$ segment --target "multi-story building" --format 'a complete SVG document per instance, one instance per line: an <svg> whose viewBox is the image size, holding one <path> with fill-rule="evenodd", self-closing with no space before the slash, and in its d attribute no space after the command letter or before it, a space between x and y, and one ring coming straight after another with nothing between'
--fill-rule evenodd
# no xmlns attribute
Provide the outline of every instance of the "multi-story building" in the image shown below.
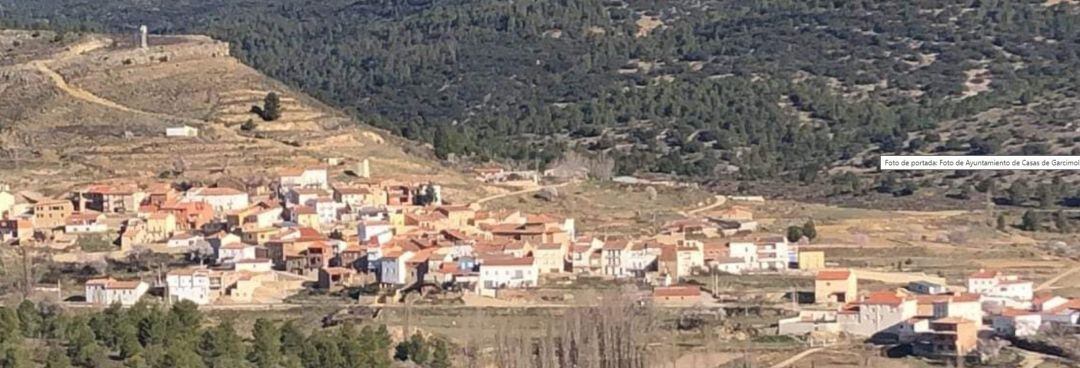
<svg viewBox="0 0 1080 368"><path fill-rule="evenodd" d="M815 303L818 304L841 303L841 304L851 302L857 297L857 279L853 272L849 270L820 270L815 277Z"/></svg>
<svg viewBox="0 0 1080 368"><path fill-rule="evenodd" d="M193 188L185 193L185 201L203 202L209 204L214 211L220 213L242 209L249 205L249 197L248 193L236 189L223 187L209 188Z"/></svg>
<svg viewBox="0 0 1080 368"><path fill-rule="evenodd" d="M908 322L918 314L918 307L916 298L905 294L888 291L874 292L859 302L846 305L837 315L838 322L843 330L854 335L872 337L882 334L899 338L903 335L914 335L911 326Z"/></svg>
<svg viewBox="0 0 1080 368"><path fill-rule="evenodd" d="M497 257L483 260L480 265L480 271L478 287L482 293L486 290L492 290L504 288L525 288L537 286L539 273L532 257Z"/></svg>
<svg viewBox="0 0 1080 368"><path fill-rule="evenodd" d="M1028 308L1033 297L1033 285L1031 281L1026 281L1022 280L1016 275L1006 275L996 271L979 270L980 271L970 275L967 282L969 292L980 294L984 296L986 301L995 302L1009 307L1024 308Z"/></svg>
<svg viewBox="0 0 1080 368"><path fill-rule="evenodd" d="M188 300L196 304L201 305L209 304L213 301L213 297L211 289L211 271L204 269L182 269L169 271L166 276L167 292L166 297L171 302L177 302L183 300Z"/></svg>
<svg viewBox="0 0 1080 368"><path fill-rule="evenodd" d="M53 229L64 226L74 210L74 206L70 200L44 200L33 205L34 221L34 226L39 229Z"/></svg>

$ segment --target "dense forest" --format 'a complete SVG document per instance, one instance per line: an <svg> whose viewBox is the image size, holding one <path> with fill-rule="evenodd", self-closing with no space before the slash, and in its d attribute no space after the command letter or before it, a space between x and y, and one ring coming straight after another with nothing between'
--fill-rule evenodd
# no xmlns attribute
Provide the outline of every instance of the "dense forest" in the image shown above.
<svg viewBox="0 0 1080 368"><path fill-rule="evenodd" d="M995 107L1029 104L1048 92L1073 94L1080 75L1080 13L1070 4L1047 6L1038 1L1002 0L825 1L645 0L338 0L300 1L190 0L125 2L89 0L0 0L0 26L131 33L144 23L155 33L200 33L231 41L236 56L262 71L341 108L362 120L409 138L432 143L440 157L494 159L531 166L549 163L571 149L615 159L615 173L673 173L700 179L724 178L817 181L826 168L882 153L918 151L940 122L968 116ZM950 150L980 154L986 136L950 145ZM986 85L985 90L970 92L970 84Z"/></svg>

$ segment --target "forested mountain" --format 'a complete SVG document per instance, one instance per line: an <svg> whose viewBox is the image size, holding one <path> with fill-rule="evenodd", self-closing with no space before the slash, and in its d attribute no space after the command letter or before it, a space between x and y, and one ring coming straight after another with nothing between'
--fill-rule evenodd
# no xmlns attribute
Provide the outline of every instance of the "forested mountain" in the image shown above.
<svg viewBox="0 0 1080 368"><path fill-rule="evenodd" d="M829 1L815 0L673 0L669 1L607 0L174 0L112 1L90 0L0 0L0 22L6 27L131 32L144 23L155 33L201 33L232 42L235 55L258 69L374 124L406 137L433 143L439 155L471 156L532 164L549 162L571 148L615 158L617 173L650 172L675 173L702 179L725 177L820 181L825 168L855 164L882 152L918 151L942 137L935 131L942 122L969 117L992 108L1025 105L1048 95L1075 97L1080 69L1080 11L1068 2L1052 5L1036 1L982 0ZM985 153L987 137L974 135L936 149ZM1067 149L1073 143L1065 141L1049 151Z"/></svg>

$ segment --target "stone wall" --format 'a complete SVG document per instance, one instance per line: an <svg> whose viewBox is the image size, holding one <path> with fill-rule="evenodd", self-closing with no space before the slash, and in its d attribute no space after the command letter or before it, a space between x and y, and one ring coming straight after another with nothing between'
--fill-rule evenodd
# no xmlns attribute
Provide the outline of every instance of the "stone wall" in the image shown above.
<svg viewBox="0 0 1080 368"><path fill-rule="evenodd" d="M103 70L161 63L178 62L211 58L225 58L230 56L228 42L217 41L205 36L184 36L181 41L158 45L143 49L136 47L113 47L94 51L67 59L54 62L51 67L62 72L67 76L77 77L89 73Z"/></svg>

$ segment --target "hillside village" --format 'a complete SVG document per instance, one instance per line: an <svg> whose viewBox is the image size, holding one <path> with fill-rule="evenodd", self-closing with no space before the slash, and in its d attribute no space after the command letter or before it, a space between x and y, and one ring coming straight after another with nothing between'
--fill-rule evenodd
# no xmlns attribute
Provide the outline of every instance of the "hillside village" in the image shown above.
<svg viewBox="0 0 1080 368"><path fill-rule="evenodd" d="M906 288L862 290L854 270L829 268L822 251L799 251L811 241L805 236L793 242L785 236L760 233L752 211L739 205L666 223L657 234L641 237L612 237L578 232L573 219L558 214L486 209L480 204L460 203L443 196L439 183L372 180L366 160L355 171L365 174L351 181L330 181L335 166L311 166L281 170L273 184L247 191L228 187L189 187L162 181L93 184L56 198L5 187L0 193L0 240L9 246L60 250L78 248L89 239L106 239L108 248L123 254L152 251L185 256L186 265L162 268L155 277L116 277L104 273L85 279L83 295L64 298L68 304L103 307L115 304L129 306L144 298L159 298L167 304L187 300L208 308L226 306L254 308L282 304L293 294L365 289L351 304L388 305L406 302L410 295L424 297L453 292L472 295L471 300L531 301L549 285L589 277L641 285L640 301L662 307L683 308L723 305L718 295L691 277L702 275L814 274L813 299L806 300L796 293L788 297L796 307L777 323L777 333L806 339L810 344L831 344L843 337L866 338L876 342L910 344L912 354L946 360L979 356L978 341L994 337L1021 338L1054 328L1077 328L1080 301L1033 291L1033 283L1012 275L985 269L968 276L967 285L956 286L926 281L911 282ZM472 171L478 181L502 176L499 168L485 167ZM567 303L572 301L547 298L548 302Z"/></svg>

